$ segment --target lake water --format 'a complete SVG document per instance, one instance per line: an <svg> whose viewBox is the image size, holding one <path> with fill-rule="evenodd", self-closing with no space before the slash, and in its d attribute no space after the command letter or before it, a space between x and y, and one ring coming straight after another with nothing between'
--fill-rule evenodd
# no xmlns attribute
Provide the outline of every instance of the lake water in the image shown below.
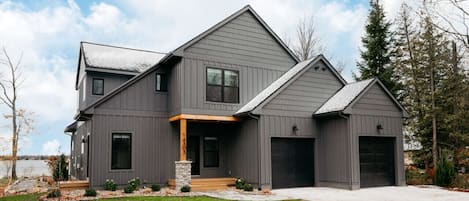
<svg viewBox="0 0 469 201"><path fill-rule="evenodd" d="M38 176L45 175L50 176L51 174L45 160L18 160L17 163L17 175L20 177L25 176L29 177L34 176ZM6 170L7 172L6 165L7 161L0 161L0 177L2 177L6 176ZM11 169L9 174L11 175Z"/></svg>

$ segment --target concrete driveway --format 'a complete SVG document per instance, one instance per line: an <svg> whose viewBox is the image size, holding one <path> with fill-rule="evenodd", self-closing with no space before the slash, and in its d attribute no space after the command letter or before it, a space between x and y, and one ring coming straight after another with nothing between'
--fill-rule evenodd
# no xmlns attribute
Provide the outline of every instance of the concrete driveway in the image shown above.
<svg viewBox="0 0 469 201"><path fill-rule="evenodd" d="M307 188L301 188L279 189L271 191L277 196L316 201L392 201L464 201L469 201L469 193L450 191L433 186L420 187L412 186L403 186L401 187L394 186L390 187L386 187L366 188L354 191L330 188L315 187Z"/></svg>

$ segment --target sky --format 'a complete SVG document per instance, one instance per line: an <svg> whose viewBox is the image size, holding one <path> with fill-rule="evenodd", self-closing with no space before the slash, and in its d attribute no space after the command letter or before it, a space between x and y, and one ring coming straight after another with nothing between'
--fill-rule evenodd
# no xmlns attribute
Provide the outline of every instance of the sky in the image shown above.
<svg viewBox="0 0 469 201"><path fill-rule="evenodd" d="M330 59L346 63L342 74L348 81L352 81L351 72L356 72L356 62L359 57L360 38L363 33L369 7L369 0L249 0L229 1L209 0L187 1L165 0L144 0L126 1L122 0L84 1L32 0L16 1L0 0L0 48L5 48L15 62L23 55L21 64L24 83L19 91L19 106L32 113L34 128L31 133L21 137L19 154L45 154L70 153L70 137L63 132L65 126L71 123L76 112L77 96L74 86L77 66L80 41L85 41L165 52L172 50L249 3L256 11L279 36L293 37L296 25L301 18L312 15L315 20L317 35L326 49L324 53ZM0 118L0 155L8 153L9 120ZM382 0L388 19L395 17L403 0ZM5 105L0 104L0 113L5 114L7 110ZM1 66L0 73L5 76L6 66Z"/></svg>

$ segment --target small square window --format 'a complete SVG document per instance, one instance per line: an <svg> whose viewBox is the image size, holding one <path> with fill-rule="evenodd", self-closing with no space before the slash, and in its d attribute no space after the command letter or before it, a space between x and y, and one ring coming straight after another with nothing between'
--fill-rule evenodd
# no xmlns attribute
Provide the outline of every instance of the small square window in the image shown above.
<svg viewBox="0 0 469 201"><path fill-rule="evenodd" d="M167 90L167 78L166 74L160 73L156 73L155 82L155 90L157 91L166 92Z"/></svg>
<svg viewBox="0 0 469 201"><path fill-rule="evenodd" d="M104 79L97 78L93 78L92 87L92 94L95 95L104 95Z"/></svg>
<svg viewBox="0 0 469 201"><path fill-rule="evenodd" d="M238 71L221 69L213 68L207 68L206 89L206 101L216 102L235 103L239 103L239 75Z"/></svg>

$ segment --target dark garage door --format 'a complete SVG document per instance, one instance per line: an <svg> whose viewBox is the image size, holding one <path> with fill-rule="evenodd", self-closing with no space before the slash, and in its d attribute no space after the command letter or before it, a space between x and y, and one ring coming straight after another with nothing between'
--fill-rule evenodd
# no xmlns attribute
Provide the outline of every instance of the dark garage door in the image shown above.
<svg viewBox="0 0 469 201"><path fill-rule="evenodd" d="M309 186L313 186L314 182L314 139L296 139L276 138L272 138L271 150L272 164L272 188L304 187Z"/></svg>
<svg viewBox="0 0 469 201"><path fill-rule="evenodd" d="M359 137L360 169L360 183L361 187L387 186L395 184L394 163L394 138L386 137Z"/></svg>

